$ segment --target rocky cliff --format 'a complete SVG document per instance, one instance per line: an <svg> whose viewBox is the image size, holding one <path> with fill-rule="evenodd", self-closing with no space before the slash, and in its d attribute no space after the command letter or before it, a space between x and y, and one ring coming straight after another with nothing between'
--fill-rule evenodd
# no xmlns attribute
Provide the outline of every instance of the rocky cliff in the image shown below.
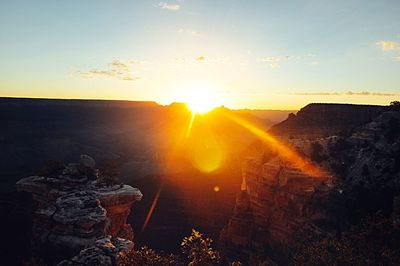
<svg viewBox="0 0 400 266"><path fill-rule="evenodd" d="M304 107L296 114L290 114L286 120L273 126L269 131L275 135L297 138L295 137L303 137L312 138L332 135L344 132L350 131L366 123L371 121L388 108L385 106L362 105L346 104L325 104L313 103Z"/></svg>
<svg viewBox="0 0 400 266"><path fill-rule="evenodd" d="M296 126L280 127L279 130L300 130L301 134L286 139L285 145L303 157L318 164L322 174L317 177L295 168L277 154L270 152L271 147L262 144L258 152L244 162L242 175L245 182L238 196L234 213L221 235L221 246L225 252L245 261L252 261L252 257L259 251L279 264L285 265L289 262L291 249L295 248L299 233L340 235L353 226L357 226L371 215L379 213L392 219L394 227L398 224L398 201L400 193L400 112L389 110L381 111L381 107L372 107L372 112L360 118L349 118L344 121L353 129L347 135L337 136L335 129L325 137L313 135L311 142L309 136L314 134L314 127L318 128L318 119L322 119L320 123L323 131L327 129L325 120L321 118L328 115L308 121L305 114L310 111L306 106L301 113L291 119L296 120ZM383 259L378 247L371 252L371 257L364 256L365 263L371 263L372 257L376 266ZM349 109L346 105L343 110L335 112L342 115ZM339 126L339 122L333 122L334 126ZM387 245L385 241L377 246ZM288 132L279 132L284 136ZM389 239L398 239L392 235ZM334 116L329 115L333 121ZM363 125L357 125L363 121Z"/></svg>
<svg viewBox="0 0 400 266"><path fill-rule="evenodd" d="M142 194L138 189L122 184L106 185L98 177L99 172L95 167L95 161L87 155L82 155L79 163L71 163L67 165L56 164L43 176L33 176L24 178L17 182L17 190L31 194L34 202L34 211L32 227L32 238L34 253L43 258L51 264L55 264L61 260L80 254L68 261L64 261L61 265L73 265L90 261L97 261L102 265L114 265L120 251L128 251L133 248L133 231L130 225L126 223L132 204L142 199ZM102 250L101 246L109 248L109 252L96 252Z"/></svg>
<svg viewBox="0 0 400 266"><path fill-rule="evenodd" d="M230 220L227 227L221 235L221 243L228 255L247 262L256 250L271 250L271 257L284 263L298 231L306 227L312 227L315 222L320 220L329 219L329 214L323 209L313 205L313 199L326 197L326 195L333 186L333 177L327 172L321 172L318 176L310 175L276 159L266 162L259 158L250 158L243 164L243 177L246 182L237 198L234 214Z"/></svg>

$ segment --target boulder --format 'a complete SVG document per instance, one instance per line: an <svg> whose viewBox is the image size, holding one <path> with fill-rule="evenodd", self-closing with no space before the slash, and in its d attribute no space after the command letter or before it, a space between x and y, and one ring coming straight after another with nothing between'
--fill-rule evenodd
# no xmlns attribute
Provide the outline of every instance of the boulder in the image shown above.
<svg viewBox="0 0 400 266"><path fill-rule="evenodd" d="M80 158L80 162L81 166L86 167L93 169L95 168L96 164L95 160L91 157L87 155L81 155Z"/></svg>

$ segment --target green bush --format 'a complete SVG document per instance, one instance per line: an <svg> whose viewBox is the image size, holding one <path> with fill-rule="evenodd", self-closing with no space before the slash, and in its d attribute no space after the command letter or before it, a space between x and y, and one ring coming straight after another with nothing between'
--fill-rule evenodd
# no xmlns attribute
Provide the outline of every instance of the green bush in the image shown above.
<svg viewBox="0 0 400 266"><path fill-rule="evenodd" d="M162 252L157 252L147 247L143 247L137 250L135 250L125 255L121 255L119 262L121 266L216 266L220 265L239 266L243 265L239 262L224 263L219 253L211 247L212 240L209 238L204 238L200 232L193 229L191 235L186 237L182 240L181 247L182 253L178 255L170 254L165 254Z"/></svg>
<svg viewBox="0 0 400 266"><path fill-rule="evenodd" d="M199 232L193 229L192 228L192 232L190 236L184 238L181 244L181 249L183 254L185 255L188 262L187 266L206 265L217 265L220 261L220 257L219 253L211 248L212 238L203 238L203 235Z"/></svg>

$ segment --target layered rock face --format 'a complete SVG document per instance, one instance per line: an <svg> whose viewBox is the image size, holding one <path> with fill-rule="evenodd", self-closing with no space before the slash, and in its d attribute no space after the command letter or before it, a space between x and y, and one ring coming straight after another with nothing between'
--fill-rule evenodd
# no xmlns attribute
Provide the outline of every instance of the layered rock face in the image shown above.
<svg viewBox="0 0 400 266"><path fill-rule="evenodd" d="M332 131L327 138L319 137L309 141L314 132L307 121L298 124L295 129L305 133L294 138L286 139L286 146L302 155L306 160L318 160L319 169L326 169L330 172L322 170L319 176L311 175L292 166L276 153L270 153L271 147L260 148L261 152L244 162L242 176L246 182L237 198L235 211L221 237L222 246L229 255L239 255L238 259L251 262L252 255L259 250L277 263L285 265L289 262L291 249L295 249L299 233L314 235L330 234L339 235L369 216L378 212L392 218L395 228L399 223L400 173L400 112L387 110L362 125L357 127L346 135L338 136ZM282 140L288 134L282 133Z"/></svg>
<svg viewBox="0 0 400 266"><path fill-rule="evenodd" d="M234 214L222 236L223 244L230 255L239 254L242 261L247 261L250 253L258 249L268 248L273 251L275 256L282 254L287 255L297 232L305 227L312 227L315 220L328 219L328 214L322 209L311 205L311 199L318 197L324 197L332 187L332 176L326 172L322 172L319 176L312 176L279 161L262 162L260 158L252 158L245 162L243 168L243 175L246 184L238 196Z"/></svg>
<svg viewBox="0 0 400 266"><path fill-rule="evenodd" d="M369 122L378 116L388 108L384 106L363 105L343 104L322 104L314 103L303 107L296 115L292 114L284 121L271 127L270 132L276 135L284 136L313 138L318 137L331 135L352 130L357 127Z"/></svg>
<svg viewBox="0 0 400 266"><path fill-rule="evenodd" d="M137 189L127 185L120 185L106 186L98 180L98 171L95 167L95 161L90 157L82 154L80 163L72 163L65 166L59 165L47 176L33 176L22 179L17 182L17 191L31 193L35 206L32 229L33 247L37 253L53 263L77 254L82 250L105 241L111 243L118 242L117 247L123 242L127 249L133 246L133 232L131 226L125 222L131 210L132 204L142 198L141 192ZM122 238L126 240L117 240L113 238Z"/></svg>

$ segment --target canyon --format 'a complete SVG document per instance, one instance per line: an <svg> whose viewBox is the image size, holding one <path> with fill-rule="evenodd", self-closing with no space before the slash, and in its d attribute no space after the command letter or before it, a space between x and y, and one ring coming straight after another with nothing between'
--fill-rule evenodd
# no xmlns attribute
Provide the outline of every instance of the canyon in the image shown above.
<svg viewBox="0 0 400 266"><path fill-rule="evenodd" d="M221 108L213 112L214 119L208 122L214 133L224 139L225 146L232 146L225 166L215 173L204 173L193 167L183 146L176 145L182 133L176 128L189 117L179 104L163 107L150 103L128 108L129 103L115 104L96 103L89 108L73 104L76 110L72 113L67 103L67 111L50 100L50 109L42 109L42 119L34 119L26 112L37 107L22 105L17 120L8 119L0 144L10 151L10 157L4 157L3 163L10 162L4 169L11 169L19 178L29 175L16 183L17 193L15 202L6 201L9 207L24 213L34 210L27 219L33 222L23 226L32 229L30 235L37 249L32 251L45 257L57 250L64 250L50 262L65 260L60 265L72 265L97 261L112 265L118 262L118 253L129 252L133 247L148 245L157 250L176 252L182 239L194 228L217 240L219 249L224 256L253 265L265 260L272 264L285 265L291 263L292 255L303 235L339 235L372 214L379 212L393 220L393 227L398 223L399 212L400 178L400 111L390 106L379 106L332 104L310 104L269 129L260 119L244 111L240 113L241 117L261 128L263 132L281 144L276 146L225 120L224 113L232 111ZM110 186L101 183L94 159L83 154L79 163L62 164L55 174L30 174L42 171L34 168L47 156L67 162L80 158L79 151L83 151L99 161L114 162L121 180ZM298 157L314 166L318 171L301 168L278 148L286 147ZM19 143L15 152L11 149L18 137L27 138L28 143ZM67 119L62 122L48 114L49 110ZM29 163L15 172L16 166L25 161ZM11 134L15 128L23 130L15 136ZM20 145L39 149L34 153ZM33 131L27 121L32 122L37 131ZM168 153L172 146L178 153ZM134 126L129 121L138 121ZM35 153L37 158L29 160ZM76 120L79 113L81 121Z"/></svg>
<svg viewBox="0 0 400 266"><path fill-rule="evenodd" d="M269 131L273 136L283 142L294 151L318 166L321 170L317 176L295 166L289 161L270 143L257 143L244 161L242 172L243 184L237 196L234 212L220 236L220 247L227 255L254 265L261 263L260 256L268 263L282 265L292 264L291 255L305 235L340 234L376 213L382 213L391 219L392 226L396 227L398 214L397 202L400 194L400 165L399 161L400 143L400 112L389 107L321 104L311 104L300 110L297 115L289 115L288 119L272 127Z"/></svg>

